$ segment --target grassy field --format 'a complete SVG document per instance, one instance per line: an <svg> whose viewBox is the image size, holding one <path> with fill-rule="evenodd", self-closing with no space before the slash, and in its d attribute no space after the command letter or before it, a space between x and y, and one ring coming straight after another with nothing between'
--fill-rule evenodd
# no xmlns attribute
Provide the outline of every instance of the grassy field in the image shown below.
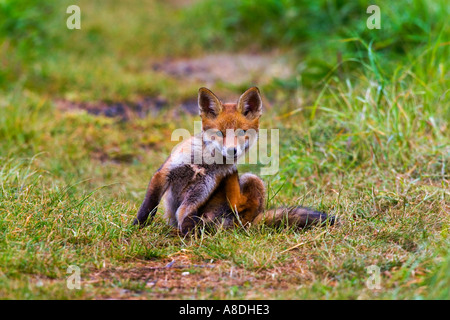
<svg viewBox="0 0 450 320"><path fill-rule="evenodd" d="M449 177L450 155L450 24L450 6L447 1L380 2L381 30L366 28L368 2L358 1L345 4L340 1L223 1L136 1L77 1L81 11L81 30L66 29L68 1L48 1L38 6L31 0L0 1L0 299L444 299L450 299ZM191 109L199 87L208 86L221 97L233 100L246 88L259 85L265 102L261 128L280 130L280 169L276 175L262 176L268 189L268 205L304 204L340 217L339 226L301 230L255 226L248 229L223 230L182 238L162 219L161 209L151 226L139 230L131 225L150 178L176 145L170 138L174 129L185 128L193 132L193 122L200 119ZM222 66L238 59L262 62L245 76ZM68 289L69 266L78 266L81 277L81 289ZM279 63L289 71L278 74L271 69L261 76L261 68ZM373 277L368 271L372 265L379 270L380 288L370 286ZM259 173L260 165L241 165L239 171Z"/></svg>

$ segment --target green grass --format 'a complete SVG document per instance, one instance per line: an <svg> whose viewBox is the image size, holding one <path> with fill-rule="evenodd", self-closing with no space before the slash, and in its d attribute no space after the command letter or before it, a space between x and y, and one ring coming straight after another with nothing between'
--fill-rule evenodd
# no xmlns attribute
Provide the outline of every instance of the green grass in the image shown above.
<svg viewBox="0 0 450 320"><path fill-rule="evenodd" d="M231 1L219 6L208 0L185 7L182 2L130 1L79 1L82 12L82 30L70 31L65 28L67 2L55 1L39 7L25 0L0 2L0 18L5 18L0 30L0 278L0 299L100 299L105 298L262 299L449 299L449 116L449 49L450 29L446 21L450 10L445 1L411 1L409 5L381 3L383 32L365 30L365 2L344 5L337 1L320 1L313 4L291 1L261 1L257 8L252 1ZM169 140L175 128L193 129L193 121L199 119L174 108L183 98L194 98L202 82L175 78L152 69L152 63L169 59L196 57L213 52L267 52L275 45L293 66L293 78L275 79L260 88L267 102L260 127L280 129L280 170L276 175L263 177L268 189L269 205L304 204L340 217L341 225L300 231L287 227L275 229L259 225L246 229L204 231L190 238L181 238L164 221L160 212L149 227L139 230L131 225L150 177L170 153L176 143ZM64 99L77 102L128 101L143 96L164 96L170 105L157 114L127 121L58 108L57 100ZM68 265L81 267L82 290L67 289ZM381 289L368 289L368 266L380 267ZM253 83L234 85L219 83L212 89L234 96ZM260 166L242 165L239 171L259 173Z"/></svg>

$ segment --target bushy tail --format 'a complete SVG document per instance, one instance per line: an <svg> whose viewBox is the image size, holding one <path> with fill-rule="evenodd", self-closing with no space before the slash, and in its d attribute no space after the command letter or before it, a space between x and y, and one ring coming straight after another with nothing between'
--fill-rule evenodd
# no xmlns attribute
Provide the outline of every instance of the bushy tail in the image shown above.
<svg viewBox="0 0 450 320"><path fill-rule="evenodd" d="M303 228L314 225L327 224L332 225L336 222L336 218L333 216L329 216L325 213L316 211L309 208L298 206L293 207L281 207L269 210L261 213L253 219L253 224L258 224L262 223L271 226L276 226L285 225Z"/></svg>

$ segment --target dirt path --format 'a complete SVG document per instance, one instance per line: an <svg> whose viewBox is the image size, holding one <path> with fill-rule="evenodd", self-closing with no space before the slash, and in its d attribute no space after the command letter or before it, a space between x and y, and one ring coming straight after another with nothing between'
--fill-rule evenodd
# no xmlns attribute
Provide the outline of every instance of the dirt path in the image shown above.
<svg viewBox="0 0 450 320"><path fill-rule="evenodd" d="M213 54L191 59L181 59L156 63L153 66L154 71L163 72L171 76L188 81L200 82L210 86L218 82L221 82L233 85L238 85L251 82L259 85L264 84L275 78L286 78L291 74L291 70L285 61L275 55L249 54L233 54L226 53L222 54Z"/></svg>
<svg viewBox="0 0 450 320"><path fill-rule="evenodd" d="M224 53L206 55L201 57L188 59L186 58L155 62L151 64L152 71L172 78L181 83L196 83L200 86L212 87L220 83L233 86L246 85L256 85L260 86L268 83L275 78L288 78L292 72L285 60L274 54L239 54ZM58 108L65 111L84 110L91 114L109 117L116 117L127 122L132 117L145 117L149 114L156 114L170 105L165 97L144 96L134 101L118 101L108 102L104 101L78 102L61 99L56 101ZM187 113L194 115L198 113L196 97L181 101L177 107Z"/></svg>

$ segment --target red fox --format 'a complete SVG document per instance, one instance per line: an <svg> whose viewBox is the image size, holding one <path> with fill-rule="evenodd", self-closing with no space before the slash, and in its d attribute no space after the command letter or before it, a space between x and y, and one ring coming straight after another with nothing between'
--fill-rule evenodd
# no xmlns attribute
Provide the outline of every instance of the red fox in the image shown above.
<svg viewBox="0 0 450 320"><path fill-rule="evenodd" d="M226 227L264 223L271 225L286 223L300 228L326 221L327 214L303 207L286 207L265 211L265 188L262 179L253 174L245 173L239 177L236 165L237 159L243 156L258 138L259 120L262 113L262 101L259 88L253 87L244 92L235 103L222 103L212 91L200 87L198 95L199 110L202 122L202 132L182 142L151 178L144 200L134 221L134 225L145 226L155 214L163 195L165 196L165 215L171 225L175 226L183 234L187 234L199 223L214 223L219 222ZM334 217L329 217L329 223L334 224Z"/></svg>

